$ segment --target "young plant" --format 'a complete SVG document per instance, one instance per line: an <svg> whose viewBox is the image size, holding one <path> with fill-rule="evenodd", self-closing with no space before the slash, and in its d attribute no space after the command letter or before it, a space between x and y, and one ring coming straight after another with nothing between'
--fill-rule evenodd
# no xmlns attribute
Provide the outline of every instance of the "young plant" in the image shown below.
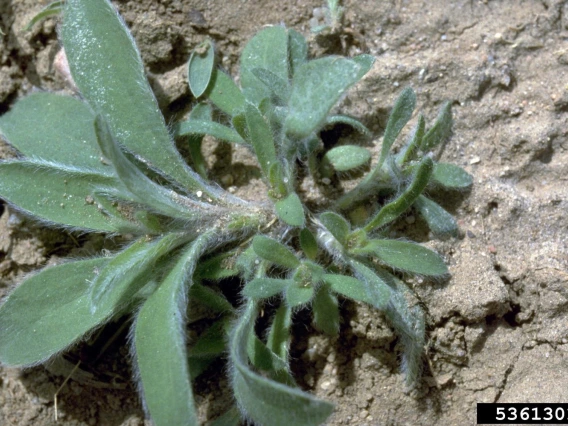
<svg viewBox="0 0 568 426"><path fill-rule="evenodd" d="M330 204L328 211L310 212L298 192L298 167L306 167L315 179L363 167L371 160L367 149L352 144L324 150L319 131L341 121L368 135L364 125L350 117L330 113L340 97L372 68L373 56L308 58L306 40L296 31L277 26L263 29L243 49L240 66L240 87L215 65L213 45L208 40L191 55L188 66L189 87L199 100L186 120L177 124L170 135L147 81L140 55L128 30L108 0L66 0L60 34L79 98L38 91L17 102L0 120L0 135L21 153L17 159L0 162L0 196L12 206L48 226L121 236L131 241L113 255L67 261L28 277L0 306L0 363L11 366L30 366L46 362L112 320L129 315L134 317L130 337L133 366L144 405L156 426L199 424L191 383L215 358L227 356L235 406L219 419L225 424L237 424L243 419L269 425L316 425L325 422L334 406L299 389L291 373L289 361L290 332L296 310L311 309L316 329L334 337L340 330L339 298L367 303L385 314L400 338L403 370L409 385L418 383L425 332L423 310L405 297L412 291L402 279L407 275L442 277L449 273L437 253L410 241L387 239L390 224L411 208L420 213L436 234L453 234L458 228L449 214L422 193L437 186L460 189L471 185L471 177L457 166L435 162L429 152L450 135L451 119L449 103L428 132L422 116L408 142L395 155L392 144L411 117L416 97L411 89L404 90L395 105L386 127L379 160L357 186ZM200 144L203 134L247 147L256 158L271 201L268 205L237 198L208 180ZM194 342L185 341L188 307L201 304L219 316ZM239 302L231 302L210 283L230 276L242 279ZM264 335L257 334L257 320L267 301L275 310ZM175 148L173 137L188 145L194 169L190 168Z"/></svg>

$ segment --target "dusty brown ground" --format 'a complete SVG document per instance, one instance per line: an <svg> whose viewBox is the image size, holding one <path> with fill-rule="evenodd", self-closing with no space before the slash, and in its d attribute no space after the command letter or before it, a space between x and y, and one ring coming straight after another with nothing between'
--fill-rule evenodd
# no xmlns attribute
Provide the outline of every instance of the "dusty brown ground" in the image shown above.
<svg viewBox="0 0 568 426"><path fill-rule="evenodd" d="M411 85L418 92L419 108L432 120L444 99L454 100L455 133L442 158L465 167L476 179L471 193L447 198L444 204L456 214L463 232L463 238L428 243L445 256L453 277L445 283L415 282L415 288L428 312L428 357L431 364L418 391L405 394L402 377L397 368L396 337L380 315L364 307L345 304L342 336L336 341L300 334L296 340L294 368L306 388L338 405L329 425L474 425L477 402L568 402L568 77L568 4L563 1L494 1L346 0L346 21L337 39L312 39L313 52L353 54L366 51L377 56L376 66L342 104L343 111L359 116L380 136L391 104L403 86ZM263 25L283 23L309 35L314 8L322 6L321 0L244 1L240 0L123 0L116 3L136 37L165 111L176 111L188 100L183 67L191 49L208 36L215 40L224 67L235 72L239 53L247 40ZM54 20L45 22L30 33L22 33L23 25L43 6L36 0L0 0L0 87L0 109L4 112L15 99L35 87L57 91L64 83L53 71L53 59L58 47ZM70 382L59 395L60 425L146 425L132 384L118 385L111 372L129 375L124 366L116 361L101 365L93 377ZM44 230L5 211L0 221L0 296L14 286L26 272L73 252L76 242L67 234ZM0 368L0 425L55 425L53 394L64 378L40 367L23 372ZM231 157L222 149L212 149L209 158L218 174L243 197L254 198L259 183L252 172L250 159L238 152ZM228 399L220 396L227 382L213 372L200 382L202 415L213 418ZM90 247L101 247L101 240L88 240ZM2 146L0 156L9 155Z"/></svg>

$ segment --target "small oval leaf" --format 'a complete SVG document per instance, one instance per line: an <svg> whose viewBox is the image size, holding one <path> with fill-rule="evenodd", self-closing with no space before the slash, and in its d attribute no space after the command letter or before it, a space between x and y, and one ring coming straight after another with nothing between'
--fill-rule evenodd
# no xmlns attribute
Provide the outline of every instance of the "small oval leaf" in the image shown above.
<svg viewBox="0 0 568 426"><path fill-rule="evenodd" d="M371 157L370 152L365 148L353 145L346 145L342 146L336 147L326 153L323 160L329 162L334 169L339 172L347 171L361 167L367 164Z"/></svg>
<svg viewBox="0 0 568 426"><path fill-rule="evenodd" d="M293 269L299 266L300 262L292 252L284 245L277 241L262 235L258 235L253 238L252 246L256 254L260 257L277 265L287 268Z"/></svg>
<svg viewBox="0 0 568 426"><path fill-rule="evenodd" d="M276 202L275 207L276 212L279 218L286 223L292 226L303 227L305 223L305 217L304 213L303 206L300 199L296 193L291 193L285 198Z"/></svg>
<svg viewBox="0 0 568 426"><path fill-rule="evenodd" d="M211 40L206 40L197 47L191 54L188 64L188 78L190 90L196 99L203 95L207 89L211 80L214 68L215 57L213 44Z"/></svg>
<svg viewBox="0 0 568 426"><path fill-rule="evenodd" d="M246 284L243 290L243 295L255 300L266 299L275 296L284 291L284 289L293 284L292 280L277 279L271 278L256 278Z"/></svg>
<svg viewBox="0 0 568 426"><path fill-rule="evenodd" d="M434 167L432 179L438 183L448 188L463 189L467 188L472 185L473 180L472 176L460 167L452 164L444 163L436 163Z"/></svg>

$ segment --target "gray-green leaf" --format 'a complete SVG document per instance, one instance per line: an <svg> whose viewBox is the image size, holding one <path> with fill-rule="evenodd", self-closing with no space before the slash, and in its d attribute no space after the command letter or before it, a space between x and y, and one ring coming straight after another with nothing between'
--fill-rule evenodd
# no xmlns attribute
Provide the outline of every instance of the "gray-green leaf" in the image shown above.
<svg viewBox="0 0 568 426"><path fill-rule="evenodd" d="M188 62L188 79L190 90L195 98L200 98L206 90L211 80L214 69L215 56L213 44L211 40L206 40L197 47L192 53Z"/></svg>
<svg viewBox="0 0 568 426"><path fill-rule="evenodd" d="M473 180L472 176L460 167L452 164L444 163L436 163L433 170L432 179L443 186L448 188L463 189L467 188L472 185Z"/></svg>
<svg viewBox="0 0 568 426"><path fill-rule="evenodd" d="M28 213L44 220L63 225L85 230L108 232L115 232L119 230L121 222L109 217L92 202L87 201L97 186L119 186L118 180L113 177L53 163L40 161L11 161L0 163L0 197L14 204Z"/></svg>
<svg viewBox="0 0 568 426"><path fill-rule="evenodd" d="M17 102L11 110L0 118L0 133L6 140L23 154L28 157L52 161L75 167L88 168L101 174L113 175L113 169L101 161L101 154L93 127L94 115L90 107L84 102L69 96L63 96L45 92L38 92L30 95Z"/></svg>
<svg viewBox="0 0 568 426"><path fill-rule="evenodd" d="M192 425L197 426L199 422L193 396L185 338L185 329L186 291L198 259L203 250L207 237L203 236L190 245L181 255L178 261L156 290L142 306L137 316L134 328L134 339L136 363L142 387L145 403L156 426L182 425Z"/></svg>
<svg viewBox="0 0 568 426"><path fill-rule="evenodd" d="M293 269L298 267L300 263L294 254L283 244L277 241L262 235L258 235L253 238L252 246L255 252L258 256L275 264L286 268Z"/></svg>
<svg viewBox="0 0 568 426"><path fill-rule="evenodd" d="M173 144L153 93L146 78L142 61L133 39L124 23L108 0L68 0L65 7L64 20L61 30L61 37L74 81L84 97L95 110L105 116L113 132L126 147L146 161L152 166L159 169L183 185L195 189L201 189L200 178L185 163Z"/></svg>
<svg viewBox="0 0 568 426"><path fill-rule="evenodd" d="M330 149L324 156L324 161L327 161L333 168L335 170L339 172L343 172L355 169L364 166L369 162L371 155L367 149L359 146L351 145L344 145Z"/></svg>
<svg viewBox="0 0 568 426"><path fill-rule="evenodd" d="M350 231L350 226L346 219L340 215L336 213L332 212L324 212L318 218L328 231L343 245L345 245L348 235Z"/></svg>
<svg viewBox="0 0 568 426"><path fill-rule="evenodd" d="M305 223L305 217L302 203L298 195L295 192L290 194L285 198L276 202L275 205L275 209L277 214L280 219L289 225L299 227L303 227Z"/></svg>
<svg viewBox="0 0 568 426"><path fill-rule="evenodd" d="M292 424L296 426L316 426L322 424L333 411L333 406L329 403L318 399L300 390L279 383L264 377L253 371L249 366L247 360L247 346L250 335L254 333L255 320L258 314L258 305L250 300L241 314L237 323L231 334L230 343L230 357L234 394L241 408L248 417L257 423L274 426L288 426Z"/></svg>
<svg viewBox="0 0 568 426"><path fill-rule="evenodd" d="M303 139L321 127L330 111L342 94L351 86L362 78L370 68L373 61L342 58L343 57L325 57L306 62L297 69L292 81L292 89L289 101L289 114L285 122L285 131L287 135L295 139ZM362 55L365 59L369 56Z"/></svg>
<svg viewBox="0 0 568 426"><path fill-rule="evenodd" d="M414 204L420 214L426 221L429 227L435 235L441 237L456 236L458 232L458 227L456 222L452 215L445 210L438 204L432 200L422 195L417 198Z"/></svg>
<svg viewBox="0 0 568 426"><path fill-rule="evenodd" d="M253 70L259 68L267 70L275 75L281 80L287 82L288 78L288 34L285 28L280 26L274 26L265 28L254 36L246 45L241 55L240 68L240 72L241 86L247 100L258 107L263 99L270 97L271 89L261 80L256 76Z"/></svg>
<svg viewBox="0 0 568 426"><path fill-rule="evenodd" d="M448 270L445 264L438 254L431 250L418 244L414 243L396 240L384 240L377 239L370 240L368 244L358 251L362 253L374 254L384 263L394 268L412 273L430 276L440 276L448 274Z"/></svg>
<svg viewBox="0 0 568 426"><path fill-rule="evenodd" d="M252 299L258 300L265 299L275 296L283 292L285 288L293 284L292 280L269 278L256 278L246 284L243 290L243 295Z"/></svg>
<svg viewBox="0 0 568 426"><path fill-rule="evenodd" d="M47 268L26 280L12 292L0 308L0 362L5 365L14 366L27 366L39 364L78 340L87 332L105 322L113 314L117 312L112 309L100 310L93 314L90 308L89 283L98 272L108 261L105 257L73 262Z"/></svg>

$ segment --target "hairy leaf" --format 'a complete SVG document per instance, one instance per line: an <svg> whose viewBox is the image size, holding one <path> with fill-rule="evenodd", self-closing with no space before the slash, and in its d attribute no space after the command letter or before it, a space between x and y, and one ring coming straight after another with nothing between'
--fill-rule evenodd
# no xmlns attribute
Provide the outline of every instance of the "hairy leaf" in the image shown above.
<svg viewBox="0 0 568 426"><path fill-rule="evenodd" d="M126 192L119 190L119 195L135 201L141 204L147 205L152 209L161 214L175 218L191 219L195 217L195 212L174 200L173 192L159 185L151 180L140 171L121 151L107 123L102 115L97 115L95 122L95 131L99 145L103 154L112 164L121 182L127 190ZM191 205L192 201L176 193L175 197L179 200L183 199L185 203ZM117 189L118 185L114 187Z"/></svg>
<svg viewBox="0 0 568 426"><path fill-rule="evenodd" d="M435 163L432 178L436 182L448 188L462 189L470 187L473 181L472 176L460 167L452 164L444 163Z"/></svg>
<svg viewBox="0 0 568 426"><path fill-rule="evenodd" d="M402 194L398 196L395 200L382 207L377 214L364 228L365 232L370 232L375 229L391 222L397 218L403 213L412 205L425 189L429 181L433 168L433 163L432 159L428 157L424 157L417 168L412 181Z"/></svg>
<svg viewBox="0 0 568 426"><path fill-rule="evenodd" d="M95 116L88 105L76 98L45 92L39 92L30 95L17 102L9 112L0 117L0 133L10 144L27 157L38 158L80 168L87 168L100 174L113 175L113 169L102 162L101 153L93 127Z"/></svg>
<svg viewBox="0 0 568 426"><path fill-rule="evenodd" d="M339 323L340 325L339 311L337 298L331 293L329 287L324 285L319 287L316 292L312 305L314 323L316 328L324 332L330 336L337 336L339 332Z"/></svg>
<svg viewBox="0 0 568 426"><path fill-rule="evenodd" d="M290 328L292 324L292 312L290 308L282 304L277 310L272 321L267 338L267 347L277 356L284 360L288 360L288 351L291 337L290 334Z"/></svg>
<svg viewBox="0 0 568 426"><path fill-rule="evenodd" d="M183 185L193 189L201 189L202 185L198 176L188 168L173 144L153 93L146 78L142 61L133 39L124 23L108 0L67 0L61 32L61 36L73 78L82 95L97 112L103 114L109 124L112 131L127 148L154 167L159 169Z"/></svg>
<svg viewBox="0 0 568 426"><path fill-rule="evenodd" d="M101 271L92 284L91 291L92 311L96 312L101 309L113 309L132 303L132 297L147 283L157 261L163 256L170 252L178 246L188 241L191 237L187 235L181 235L170 233L157 240L149 242L143 237L115 256Z"/></svg>
<svg viewBox="0 0 568 426"><path fill-rule="evenodd" d="M343 172L355 169L363 166L369 162L371 155L367 149L359 146L351 145L344 145L333 148L324 154L324 161L328 162L333 168L335 170L339 172Z"/></svg>
<svg viewBox="0 0 568 426"><path fill-rule="evenodd" d="M9 161L0 163L0 197L16 205L21 209L40 219L75 228L103 232L115 232L119 230L122 222L111 218L98 208L93 202L89 202L91 196L97 186L119 186L118 181L113 177L53 163L38 161Z"/></svg>
<svg viewBox="0 0 568 426"><path fill-rule="evenodd" d="M270 168L277 160L276 153L276 149L270 127L258 109L253 105L247 102L245 109L245 115L248 133L250 140L252 144L261 169L266 177L268 177Z"/></svg>
<svg viewBox="0 0 568 426"><path fill-rule="evenodd" d="M288 61L290 65L289 74L289 78L292 79L297 69L303 64L307 61L308 47L305 39L302 34L293 29L288 29Z"/></svg>
<svg viewBox="0 0 568 426"><path fill-rule="evenodd" d="M145 403L156 426L183 425L198 425L199 423L194 401L187 360L187 352L185 338L185 313L187 302L187 288L190 284L195 266L207 243L208 235L204 234L183 251L179 259L160 285L142 306L137 316L134 328L135 359Z"/></svg>
<svg viewBox="0 0 568 426"><path fill-rule="evenodd" d="M199 120L190 118L189 120L180 123L176 125L174 130L177 135L182 136L191 134L198 135L209 135L221 140L237 144L245 144L245 142L237 132L231 128L210 120Z"/></svg>
<svg viewBox="0 0 568 426"><path fill-rule="evenodd" d="M325 274L323 277L323 281L329 285L334 292L350 299L366 303L371 303L363 282L353 277L339 274Z"/></svg>
<svg viewBox="0 0 568 426"><path fill-rule="evenodd" d="M328 231L343 245L346 245L347 237L350 231L350 227L349 222L339 214L332 212L324 212L318 218Z"/></svg>
<svg viewBox="0 0 568 426"><path fill-rule="evenodd" d="M310 230L306 228L301 230L299 237L300 245L302 250L308 259L313 261L317 258L318 249L317 242L314 236Z"/></svg>
<svg viewBox="0 0 568 426"><path fill-rule="evenodd" d="M314 291L314 287L310 285L306 286L297 285L297 283L294 283L285 289L285 300L287 305L291 308L296 308L308 304L313 298L315 293Z"/></svg>
<svg viewBox="0 0 568 426"><path fill-rule="evenodd" d="M451 102L446 102L443 106L432 128L425 134L420 147L421 151L427 152L448 139L451 134L453 121L452 119L451 106Z"/></svg>
<svg viewBox="0 0 568 426"><path fill-rule="evenodd" d="M452 215L445 210L438 204L432 200L422 195L417 198L414 205L421 215L426 221L429 227L435 235L442 237L452 236L456 236L458 232L458 227L456 222Z"/></svg>
<svg viewBox="0 0 568 426"><path fill-rule="evenodd" d="M206 40L197 47L192 53L188 62L188 79L190 90L195 98L200 98L206 90L211 80L214 68L215 56L214 47L211 40Z"/></svg>
<svg viewBox="0 0 568 426"><path fill-rule="evenodd" d="M82 338L84 334L107 321L112 315L118 313L113 309L100 309L94 314L90 310L89 283L108 262L105 257L67 263L47 268L29 278L14 290L0 307L0 363L10 366L29 366L43 362Z"/></svg>
<svg viewBox="0 0 568 426"><path fill-rule="evenodd" d="M354 260L350 260L350 264L357 278L364 283L368 303L369 303L376 308L382 311L386 309L392 294L392 290L386 281L378 273L362 263Z"/></svg>
<svg viewBox="0 0 568 426"><path fill-rule="evenodd" d="M281 293L289 286L294 284L292 280L269 278L256 278L246 284L243 290L243 295L252 299L259 300L269 298Z"/></svg>
<svg viewBox="0 0 568 426"><path fill-rule="evenodd" d="M277 214L280 219L289 225L299 227L303 227L305 223L305 217L302 203L298 195L294 192L283 199L276 202L275 205L275 209Z"/></svg>
<svg viewBox="0 0 568 426"><path fill-rule="evenodd" d="M247 345L250 335L254 333L255 320L258 314L258 306L254 301L248 301L232 332L230 340L230 356L234 394L241 409L247 417L260 424L275 426L288 426L292 424L296 426L316 426L324 422L333 411L333 405L324 401L319 400L308 394L299 390L279 383L264 377L253 371L247 363Z"/></svg>
<svg viewBox="0 0 568 426"><path fill-rule="evenodd" d="M383 138L380 157L376 169L377 171L381 168L389 153L392 145L405 125L407 124L411 117L415 107L416 101L416 96L414 92L411 88L407 88L402 91L397 100L389 117Z"/></svg>
<svg viewBox="0 0 568 426"><path fill-rule="evenodd" d="M376 239L368 241L370 242L357 252L361 254L374 254L383 262L392 267L400 270L422 275L433 276L439 276L446 275L448 272L446 265L437 253L427 248L415 243L396 240L382 240Z"/></svg>
<svg viewBox="0 0 568 426"><path fill-rule="evenodd" d="M292 89L289 101L289 114L285 122L285 130L287 135L295 139L303 139L322 126L328 113L343 93L366 74L372 65L372 61L368 60L368 55L361 55L360 60L337 57L328 57L312 60L300 66L293 77L292 84Z"/></svg>
<svg viewBox="0 0 568 426"><path fill-rule="evenodd" d="M245 102L245 97L239 88L229 76L220 70L216 70L213 72L212 79L205 94L205 95L219 109L230 116L233 117L244 110Z"/></svg>
<svg viewBox="0 0 568 426"><path fill-rule="evenodd" d="M243 50L240 63L240 72L241 86L247 100L254 105L258 107L262 100L270 96L272 90L255 74L254 69L263 69L275 75L281 81L288 82L288 34L285 28L280 26L274 26L265 28L255 35L247 44Z"/></svg>
<svg viewBox="0 0 568 426"><path fill-rule="evenodd" d="M252 245L255 252L258 256L275 264L286 268L293 269L299 266L300 262L292 252L283 244L277 241L262 235L258 235L254 237Z"/></svg>

